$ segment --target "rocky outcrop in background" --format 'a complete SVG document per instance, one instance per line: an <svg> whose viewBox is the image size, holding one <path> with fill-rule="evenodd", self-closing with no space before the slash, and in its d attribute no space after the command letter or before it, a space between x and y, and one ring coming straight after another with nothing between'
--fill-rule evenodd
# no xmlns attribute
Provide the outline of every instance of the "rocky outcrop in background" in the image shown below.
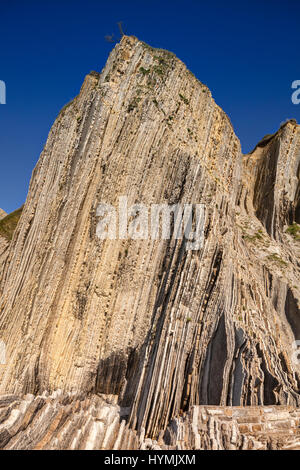
<svg viewBox="0 0 300 470"><path fill-rule="evenodd" d="M36 395L61 389L62 393L113 396L120 407L127 408L127 429L145 434L146 438L156 439L175 418L200 405L244 406L273 405L299 406L299 366L294 356L294 341L300 338L299 301L299 205L300 127L293 121L286 122L275 135L264 138L250 155L242 155L240 145L227 116L215 103L208 88L198 81L172 53L154 49L132 37L124 37L112 52L101 74L92 71L86 78L79 95L61 111L50 132L45 148L33 173L27 199L4 261L0 261L0 336L7 346L7 365L0 368L0 390L2 394ZM120 196L127 196L129 204L202 204L205 209L203 247L198 250L186 250L186 240L100 240L96 235L98 205L104 202L117 207Z"/></svg>
<svg viewBox="0 0 300 470"><path fill-rule="evenodd" d="M0 278L3 282L3 276L6 263L8 256L9 250L8 250L10 242L19 220L22 212L22 207L8 215L0 208Z"/></svg>

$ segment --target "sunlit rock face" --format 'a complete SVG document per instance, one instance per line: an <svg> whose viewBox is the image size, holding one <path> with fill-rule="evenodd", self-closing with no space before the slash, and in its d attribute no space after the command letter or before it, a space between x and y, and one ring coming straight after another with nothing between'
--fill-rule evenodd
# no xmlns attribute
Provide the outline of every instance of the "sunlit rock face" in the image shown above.
<svg viewBox="0 0 300 470"><path fill-rule="evenodd" d="M251 154L243 156L229 119L215 103L208 88L198 81L172 53L152 48L132 37L124 37L112 52L101 74L93 72L86 77L79 95L61 111L54 124L31 180L28 196L1 272L1 246L0 251L0 335L6 345L7 365L0 368L0 392L7 394L34 394L61 389L64 393L113 395L119 407L126 408L128 427L155 439L177 415L188 413L193 405L299 405L299 369L293 342L300 338L299 299L299 192L300 128L294 121L287 122L276 134L261 141ZM121 238L102 240L97 236L98 206L104 203L116 207L125 195L129 206L138 203L149 207L153 204L199 204L203 209L203 238L199 249L187 249L187 239L143 239Z"/></svg>
<svg viewBox="0 0 300 470"><path fill-rule="evenodd" d="M8 243L6 239L0 234L0 280L2 276L2 271L3 271L7 253ZM1 220L7 216L6 212L0 208L0 220Z"/></svg>

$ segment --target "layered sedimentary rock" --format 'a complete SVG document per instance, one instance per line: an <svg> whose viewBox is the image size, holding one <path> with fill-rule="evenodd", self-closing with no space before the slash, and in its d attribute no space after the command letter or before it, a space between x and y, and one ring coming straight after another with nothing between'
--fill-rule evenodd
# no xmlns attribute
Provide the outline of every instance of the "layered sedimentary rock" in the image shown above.
<svg viewBox="0 0 300 470"><path fill-rule="evenodd" d="M59 390L50 394L46 393L36 396L28 394L21 398L14 395L8 395L0 397L0 449L11 450L57 450L68 449L72 450L111 449L117 450L128 449L139 449L140 443L136 433L129 429L124 419L122 420L122 411L113 401L110 397L103 397L95 396L87 397L82 395L64 394Z"/></svg>
<svg viewBox="0 0 300 470"><path fill-rule="evenodd" d="M209 450L300 450L300 431L299 426L300 410L288 406L264 407L224 407L202 406L193 406L185 416L174 418L168 427L164 435L162 448L186 450L190 449Z"/></svg>
<svg viewBox="0 0 300 470"><path fill-rule="evenodd" d="M228 407L194 406L184 415L172 419L165 432L161 432L157 441L146 437L143 427L139 433L130 429L126 420L128 410L120 408L115 402L115 397L91 395L89 396L64 393L59 389L50 395L46 393L36 396L29 394L21 398L14 395L5 395L0 398L0 450L11 450L125 450L271 450L285 449L296 450L300 449L300 410L289 406L265 407Z"/></svg>
<svg viewBox="0 0 300 470"><path fill-rule="evenodd" d="M0 235L0 275L2 279L3 273L3 272L6 260L7 260L9 243L7 239L6 239ZM0 291L1 293L1 289Z"/></svg>
<svg viewBox="0 0 300 470"><path fill-rule="evenodd" d="M7 347L7 365L0 368L0 392L7 394L39 394L60 389L65 393L114 395L120 407L128 409L127 421L128 429L145 432L146 437L156 439L180 413L188 413L192 406L299 405L299 370L294 341L300 338L299 301L299 189L300 127L293 121L287 122L275 135L264 138L250 155L243 156L229 119L215 103L207 87L200 83L172 53L149 47L135 38L124 37L112 52L101 74L92 71L86 78L79 95L61 111L50 132L46 145L33 174L26 203L10 246L0 285L0 334ZM97 205L106 203L118 208L119 198L126 196L129 204L202 204L203 237L199 249L187 249L187 239L147 240L124 238L101 240L97 237Z"/></svg>
<svg viewBox="0 0 300 470"><path fill-rule="evenodd" d="M6 255L8 247L8 242L4 237L0 235L0 280L2 277L2 272L4 264L6 259ZM0 208L0 220L1 220L7 216L6 212Z"/></svg>

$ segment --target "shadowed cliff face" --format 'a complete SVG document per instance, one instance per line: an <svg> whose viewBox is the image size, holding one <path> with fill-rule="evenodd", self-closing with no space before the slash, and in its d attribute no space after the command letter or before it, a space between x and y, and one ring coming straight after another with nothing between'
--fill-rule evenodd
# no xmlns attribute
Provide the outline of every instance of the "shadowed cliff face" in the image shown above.
<svg viewBox="0 0 300 470"><path fill-rule="evenodd" d="M294 222L299 223L300 187L299 179L300 163L300 155L299 128L293 120L285 123L273 137L269 140L260 142L253 152L246 158L252 169L252 174L254 178L253 195L253 203L256 216L262 223L271 237L282 240L281 234L285 227L290 225Z"/></svg>
<svg viewBox="0 0 300 470"><path fill-rule="evenodd" d="M200 83L172 53L151 48L134 38L124 37L112 52L101 74L91 73L86 78L79 95L61 111L50 132L46 145L32 176L28 197L5 259L0 261L3 271L0 287L0 335L7 345L7 365L0 370L1 393L33 393L60 388L67 392L116 394L120 405L128 407L130 428L145 428L147 435L155 436L164 429L173 417L195 405L225 405L298 404L299 366L291 361L294 341L300 328L299 305L299 242L290 226L299 222L300 127L289 121L269 141L257 146L252 154L242 156L239 142L225 113L215 104L207 87ZM117 207L120 196L127 196L129 204L202 204L205 209L204 242L200 250L186 250L186 240L98 240L96 206L104 202Z"/></svg>

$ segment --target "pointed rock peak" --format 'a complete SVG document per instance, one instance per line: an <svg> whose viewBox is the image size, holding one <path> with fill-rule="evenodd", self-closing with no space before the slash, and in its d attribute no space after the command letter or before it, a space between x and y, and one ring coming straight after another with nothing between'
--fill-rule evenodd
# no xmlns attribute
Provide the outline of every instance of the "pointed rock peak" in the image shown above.
<svg viewBox="0 0 300 470"><path fill-rule="evenodd" d="M280 136L283 130L288 126L296 127L300 128L300 127L299 123L298 125L296 119L288 119L280 125L279 129L274 133L265 135L256 145L252 151L249 153L252 154L259 147L264 147L269 143L275 138Z"/></svg>

